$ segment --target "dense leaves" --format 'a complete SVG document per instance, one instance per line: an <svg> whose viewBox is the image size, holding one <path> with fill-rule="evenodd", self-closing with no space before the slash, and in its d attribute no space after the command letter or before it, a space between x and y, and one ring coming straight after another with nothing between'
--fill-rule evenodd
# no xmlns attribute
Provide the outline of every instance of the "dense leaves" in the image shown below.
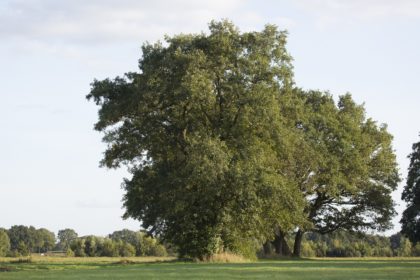
<svg viewBox="0 0 420 280"><path fill-rule="evenodd" d="M17 225L12 227L7 231L10 241L10 250L18 255L20 254L25 255L34 252L40 253L41 252L45 252L52 249L55 244L55 234L43 228L37 229L31 226L29 227L21 225Z"/></svg>
<svg viewBox="0 0 420 280"><path fill-rule="evenodd" d="M130 73L112 80L95 81L87 98L99 105L99 119L94 128L104 133L104 142L108 145L101 164L110 168L128 166L132 176L123 181L125 216L140 220L144 228L177 246L180 255L203 258L223 249L243 253L267 240L274 239L278 252L290 252L285 237L288 231L296 231L294 254L299 255L304 233L308 230L326 234L341 229L356 231L371 229L380 231L390 228L390 220L395 213L391 193L400 181L391 144L392 138L384 126L366 118L364 108L354 102L349 94L341 96L337 104L329 94L316 91L304 91L294 86L291 59L286 50L286 33L269 24L260 32L241 33L228 21L210 23L210 34L167 36L164 43L146 44L139 62L140 73Z"/></svg>
<svg viewBox="0 0 420 280"><path fill-rule="evenodd" d="M10 248L10 240L9 238L6 230L0 228L0 257L4 257L9 252Z"/></svg>
<svg viewBox="0 0 420 280"><path fill-rule="evenodd" d="M366 119L364 108L354 102L349 94L341 96L337 104L329 94L316 91L302 92L298 90L296 94L304 100L304 107L301 114L297 119L296 126L303 140L297 143L299 148L293 162L291 175L295 180L306 200L304 214L307 222L299 226L294 246L294 255L300 255L300 243L304 232L308 230L324 233L329 233L339 229L345 229L351 231L359 231L369 229L381 231L391 228L391 218L395 213L391 193L397 186L399 179L395 155L391 145L392 137L387 131L385 125L378 126L372 119Z"/></svg>
<svg viewBox="0 0 420 280"><path fill-rule="evenodd" d="M104 141L109 144L102 162L106 167L118 167L121 163L130 166L133 177L124 181L126 216L142 220L143 226L178 246L180 254L201 258L211 254L222 248L235 248L238 241L249 237L262 240L273 234L271 229L278 224L290 229L293 225L291 217L299 218L300 201L298 190L281 171L283 162L279 161L280 153L286 153L280 147L290 140L282 127L282 117L279 104L280 95L288 90L292 82L290 58L285 49L285 33L279 31L273 26L268 26L261 32L240 33L230 22L211 22L209 35L181 35L166 39L166 44L145 45L140 63L140 73L131 73L122 78L94 82L88 99L92 99L100 106L99 119L95 126L97 130L105 132Z"/></svg>
<svg viewBox="0 0 420 280"><path fill-rule="evenodd" d="M72 229L70 229L66 228L68 229L59 230L57 236L59 242L58 243L58 248L62 250L68 250L72 241L76 239L78 236L78 234Z"/></svg>
<svg viewBox="0 0 420 280"><path fill-rule="evenodd" d="M395 234L389 237L359 233L356 234L341 230L338 230L329 234L321 234L313 232L310 232L305 235L302 241L302 247L301 256L306 257L398 257L420 256L420 246L415 247L404 237L400 234ZM293 240L288 241L293 242Z"/></svg>
<svg viewBox="0 0 420 280"><path fill-rule="evenodd" d="M89 257L95 257L106 256L110 257L151 256L166 256L168 253L167 248L157 239L149 236L143 231L133 231L126 229L115 232L106 237L90 235L81 237L72 229L63 229L58 232L58 238L57 243L54 237L54 233L43 228L39 229L20 225L21 226L13 226L8 230L0 229L0 257L5 256L26 256L34 253L51 254L57 254L66 256Z"/></svg>
<svg viewBox="0 0 420 280"><path fill-rule="evenodd" d="M420 141L412 145L412 153L409 155L410 163L408 171L408 175L406 185L402 194L402 199L407 203L407 207L404 212L401 220L402 228L402 233L406 235L411 241L415 243L420 241Z"/></svg>

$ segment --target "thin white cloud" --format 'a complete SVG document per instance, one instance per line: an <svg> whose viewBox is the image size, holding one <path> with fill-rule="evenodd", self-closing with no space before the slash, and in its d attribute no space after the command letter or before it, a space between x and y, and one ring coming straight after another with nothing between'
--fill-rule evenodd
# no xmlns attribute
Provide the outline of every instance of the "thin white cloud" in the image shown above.
<svg viewBox="0 0 420 280"><path fill-rule="evenodd" d="M330 0L297 0L296 2L298 6L310 16L314 17L318 27L328 27L343 23L345 24L349 24L357 22L370 23L381 21L416 19L420 19L420 1L416 0Z"/></svg>
<svg viewBox="0 0 420 280"><path fill-rule="evenodd" d="M141 38L150 38L154 40L161 37L165 33L170 33L195 30L198 25L206 24L211 19L218 19L238 8L241 2L237 0L225 1L221 0L205 1L182 0L172 1L157 0L153 1L136 1L132 0L114 1L102 1L98 0L88 1L75 0L71 1L39 0L16 0L0 4L0 39L21 39L53 43L64 43L68 42L81 44L92 43L106 43L118 41L129 41Z"/></svg>
<svg viewBox="0 0 420 280"><path fill-rule="evenodd" d="M117 48L122 45L135 46L139 49L141 44L147 41L152 42L163 39L165 34L196 33L207 30L207 24L212 20L219 20L223 18L228 18L234 21L242 31L249 31L261 28L267 23L277 24L281 29L289 28L295 24L292 19L279 15L274 18L267 18L257 9L251 9L257 2L246 0L209 0L205 1L185 0L176 0L172 1L156 0L152 1L126 0L115 1L107 0L77 0L67 1L45 0L12 0L0 3L0 46L9 52L21 56L28 53L35 54L45 53L49 55L63 57L79 61L85 64L96 65L100 68L106 68L109 60L104 61L102 56L97 53L109 48Z"/></svg>

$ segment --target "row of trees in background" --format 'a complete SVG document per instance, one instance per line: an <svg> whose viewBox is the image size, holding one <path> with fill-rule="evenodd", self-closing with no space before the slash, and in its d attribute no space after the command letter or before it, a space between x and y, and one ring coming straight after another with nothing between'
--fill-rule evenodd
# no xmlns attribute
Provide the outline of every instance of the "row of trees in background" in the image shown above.
<svg viewBox="0 0 420 280"><path fill-rule="evenodd" d="M306 233L302 239L302 247L301 256L304 257L401 257L420 256L420 243L414 246L408 239L399 233L393 235L389 237L378 235L355 233L350 233L342 230L329 234L321 234L313 232ZM273 256L274 245L267 251L261 250L260 255L265 256ZM293 240L286 238L288 243L293 244Z"/></svg>
<svg viewBox="0 0 420 280"><path fill-rule="evenodd" d="M58 251L67 256L87 257L100 256L118 257L145 256L166 256L167 252L166 247L160 243L157 239L149 236L145 232L139 231L133 231L126 229L120 231L116 231L106 237L102 237L90 235L81 237L72 229L65 229L59 231L56 238L54 233L44 228L38 229L31 227L20 225L18 226L13 226L9 229L0 229L0 256L25 256L34 253L46 253L52 251Z"/></svg>
<svg viewBox="0 0 420 280"><path fill-rule="evenodd" d="M56 244L55 234L52 232L44 228L37 229L32 226L29 227L21 225L16 225L7 230L3 229L0 229L0 255L4 256L7 255L27 255L32 252L37 253L43 253L53 249Z"/></svg>
<svg viewBox="0 0 420 280"><path fill-rule="evenodd" d="M141 256L167 256L167 251L165 246L159 243L157 239L147 236L145 232L136 232L128 230L123 230L121 231L117 231L109 235L109 237L105 238L94 236L88 236L76 239L70 243L70 246L67 250L67 255L72 255L80 257L89 256L87 257L102 256L115 257L120 256L124 257Z"/></svg>
<svg viewBox="0 0 420 280"><path fill-rule="evenodd" d="M59 230L56 240L53 232L43 229L35 229L34 227L14 226L8 230L0 229L0 256L24 256L34 253L46 253L52 250L61 251L66 256L89 257L99 257L103 256L112 257L155 256L166 256L175 253L173 247L167 248L156 239L146 235L144 231L133 231L126 229L114 232L106 237L102 237L90 235L81 237L72 229ZM302 237L301 257L401 257L420 256L420 244L415 245L400 233L395 234L389 237L378 235L355 233L340 230L330 234L321 234L314 232L308 232ZM267 246L256 248L259 257L276 257L275 250L275 244L271 243ZM283 239L291 246L295 241L291 234Z"/></svg>

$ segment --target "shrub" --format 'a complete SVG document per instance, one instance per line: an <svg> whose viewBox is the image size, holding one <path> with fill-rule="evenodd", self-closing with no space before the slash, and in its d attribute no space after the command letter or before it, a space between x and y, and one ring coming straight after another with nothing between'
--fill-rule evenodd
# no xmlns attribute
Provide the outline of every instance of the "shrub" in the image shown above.
<svg viewBox="0 0 420 280"><path fill-rule="evenodd" d="M119 245L119 255L123 257L130 257L135 256L136 250L134 246L130 244L125 242L121 242Z"/></svg>
<svg viewBox="0 0 420 280"><path fill-rule="evenodd" d="M119 253L117 246L116 246L114 241L110 239L105 239L102 246L102 256L115 257L116 257L120 254Z"/></svg>
<svg viewBox="0 0 420 280"><path fill-rule="evenodd" d="M309 241L310 242L303 242L302 244L301 251L301 255L304 257L315 257L316 255L316 253L314 249L312 248L313 244L313 243Z"/></svg>
<svg viewBox="0 0 420 280"><path fill-rule="evenodd" d="M69 248L68 248L65 253L66 257L74 257L75 255L75 253Z"/></svg>
<svg viewBox="0 0 420 280"><path fill-rule="evenodd" d="M6 231L0 229L0 257L5 257L10 249L10 240L8 235Z"/></svg>
<svg viewBox="0 0 420 280"><path fill-rule="evenodd" d="M159 244L158 244L152 248L151 252L150 252L152 256L154 256L163 257L168 255L166 249L163 245Z"/></svg>
<svg viewBox="0 0 420 280"><path fill-rule="evenodd" d="M71 249L74 253L76 257L84 257L86 256L85 251L85 241L86 240L79 238L72 241L70 247Z"/></svg>

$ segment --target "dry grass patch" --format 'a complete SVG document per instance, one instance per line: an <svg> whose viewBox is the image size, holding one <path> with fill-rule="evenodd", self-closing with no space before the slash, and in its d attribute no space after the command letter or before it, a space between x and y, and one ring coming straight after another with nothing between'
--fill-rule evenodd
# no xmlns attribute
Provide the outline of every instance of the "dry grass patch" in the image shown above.
<svg viewBox="0 0 420 280"><path fill-rule="evenodd" d="M148 263L155 262L172 261L176 259L175 257L130 257L126 258L116 257L61 257L39 256L35 255L27 258L20 258L0 257L0 262L5 264L10 263L14 263L16 264L21 263L44 264L64 264L68 265L93 264L114 264L123 260L128 260L123 262L138 263Z"/></svg>
<svg viewBox="0 0 420 280"><path fill-rule="evenodd" d="M221 253L215 254L206 259L205 262L214 263L247 263L252 261L246 258L241 255L236 254L232 253L225 252Z"/></svg>

